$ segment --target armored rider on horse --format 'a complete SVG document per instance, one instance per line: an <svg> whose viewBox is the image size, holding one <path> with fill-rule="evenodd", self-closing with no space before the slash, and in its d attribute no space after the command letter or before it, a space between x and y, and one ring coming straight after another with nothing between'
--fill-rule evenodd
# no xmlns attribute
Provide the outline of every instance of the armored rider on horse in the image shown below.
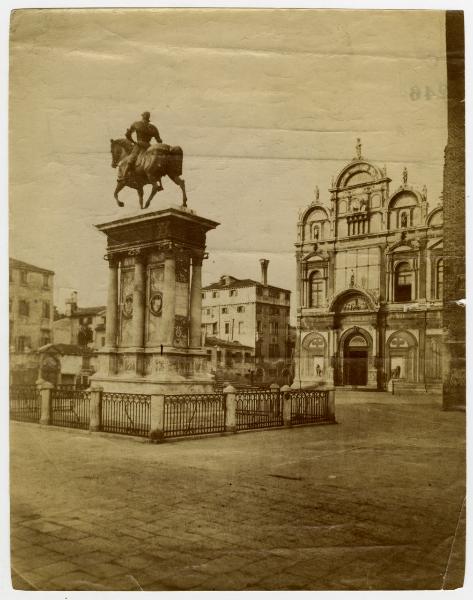
<svg viewBox="0 0 473 600"><path fill-rule="evenodd" d="M157 127L150 122L150 113L146 111L141 114L142 119L133 123L126 132L125 139L111 140L112 164L113 168L119 167L118 171L117 184L114 195L119 206L124 206L123 202L119 201L118 194L123 187L127 186L137 189L141 208L147 208L155 194L163 189L161 178L165 175L169 176L176 184L180 186L183 194L183 206L185 207L187 203L184 180L180 177L182 173L182 167L183 153L181 147L173 147L163 144ZM152 184L152 189L150 195L145 205L143 205L143 187L147 184ZM153 147L150 143L153 138L158 142ZM137 141L132 138L132 133L136 134Z"/></svg>

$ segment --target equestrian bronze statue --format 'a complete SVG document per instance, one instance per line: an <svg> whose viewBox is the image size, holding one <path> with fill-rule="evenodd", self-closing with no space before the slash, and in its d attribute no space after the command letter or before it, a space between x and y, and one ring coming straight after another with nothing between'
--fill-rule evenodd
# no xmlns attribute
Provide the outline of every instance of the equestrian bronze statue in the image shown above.
<svg viewBox="0 0 473 600"><path fill-rule="evenodd" d="M187 206L187 199L184 180L181 176L182 172L183 152L179 146L170 146L162 142L158 129L150 121L150 112L143 112L141 120L133 123L127 131L124 138L111 140L112 168L118 167L117 185L114 194L118 206L123 207L124 203L119 200L118 193L126 186L137 189L141 209L148 208L152 199L158 191L164 190L160 179L166 175L177 185L181 188L183 196L183 207ZM143 206L143 186L151 183L152 189L146 202ZM150 143L153 138L157 140L157 144ZM134 132L136 136L136 142L133 138Z"/></svg>

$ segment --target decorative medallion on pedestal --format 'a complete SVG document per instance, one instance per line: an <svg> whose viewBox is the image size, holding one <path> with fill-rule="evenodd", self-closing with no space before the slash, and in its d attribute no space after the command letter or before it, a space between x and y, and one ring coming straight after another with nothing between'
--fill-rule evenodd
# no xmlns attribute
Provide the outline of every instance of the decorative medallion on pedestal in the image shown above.
<svg viewBox="0 0 473 600"><path fill-rule="evenodd" d="M125 298L122 310L123 315L126 319L130 319L132 317L133 313L133 296L132 294L128 294Z"/></svg>
<svg viewBox="0 0 473 600"><path fill-rule="evenodd" d="M100 367L91 380L108 391L153 394L204 393L213 391L214 378L209 370L205 352L201 345L201 304L202 290L201 273L207 233L219 223L198 216L186 209L169 208L160 211L123 218L96 226L107 236L107 257L109 261L109 275L107 317L107 347L100 352Z"/></svg>
<svg viewBox="0 0 473 600"><path fill-rule="evenodd" d="M157 292L152 295L149 302L149 308L152 314L156 316L161 316L162 312L163 298L161 293Z"/></svg>

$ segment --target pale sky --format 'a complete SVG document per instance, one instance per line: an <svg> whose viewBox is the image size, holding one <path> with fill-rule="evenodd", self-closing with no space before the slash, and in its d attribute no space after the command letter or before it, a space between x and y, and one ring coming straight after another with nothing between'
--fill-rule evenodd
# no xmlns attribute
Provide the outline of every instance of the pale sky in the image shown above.
<svg viewBox="0 0 473 600"><path fill-rule="evenodd" d="M444 13L440 11L246 10L66 10L18 11L12 20L10 90L10 190L11 256L56 271L56 302L61 308L66 294L77 289L81 306L105 303L107 283L104 237L93 225L138 212L137 192L128 188L120 192L126 208L117 208L113 196L117 172L111 168L110 138L122 137L128 126L148 109L165 142L184 149L184 172L191 209L222 224L206 238L210 258L204 262L204 285L224 274L259 279L259 257L270 258L269 283L294 290L296 225L299 211L312 202L318 184L322 203L328 202L330 181L355 155L356 137L362 138L364 158L386 167L393 191L401 182L402 168L408 166L410 184L427 187L430 207L436 206L441 190L446 127ZM180 189L165 177L165 191L156 195L149 211L181 203Z"/></svg>

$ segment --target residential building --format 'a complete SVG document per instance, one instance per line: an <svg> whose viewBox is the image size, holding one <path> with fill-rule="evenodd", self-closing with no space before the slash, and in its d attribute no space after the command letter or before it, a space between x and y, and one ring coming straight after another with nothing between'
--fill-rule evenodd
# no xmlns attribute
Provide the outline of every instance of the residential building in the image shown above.
<svg viewBox="0 0 473 600"><path fill-rule="evenodd" d="M94 350L98 350L105 345L105 329L106 309L105 305L88 307L78 307L78 293L74 291L66 302L66 307L65 314L61 315L53 322L54 342L62 344L74 344Z"/></svg>
<svg viewBox="0 0 473 600"><path fill-rule="evenodd" d="M41 359L41 377L54 383L62 384L87 385L89 378L96 370L97 357L95 352L105 345L105 326L106 306L78 307L78 294L74 291L66 302L65 314L59 315L53 323L54 343L49 344L40 349Z"/></svg>
<svg viewBox="0 0 473 600"><path fill-rule="evenodd" d="M53 306L54 272L50 270L18 260L10 257L9 266L9 337L11 382L16 383L32 383L36 380L38 367L38 357L36 353L39 347L50 342L52 338Z"/></svg>
<svg viewBox="0 0 473 600"><path fill-rule="evenodd" d="M239 279L230 275L224 275L216 282L202 288L202 320L203 342L216 373L223 371L248 383L277 380L285 382L290 379L292 360L289 330L290 290L270 285L267 283L268 259L261 259L261 282L250 279Z"/></svg>
<svg viewBox="0 0 473 600"><path fill-rule="evenodd" d="M400 183L390 190L391 180L384 169L363 158L359 139L355 158L342 168L333 180L326 203L321 200L317 189L315 199L300 215L296 247L298 304L298 340L296 346L296 384L307 385L318 383L385 389L392 378L411 388L440 387L442 373L443 249L443 211L441 203L430 210L427 200L427 187L420 189L408 183L408 170L404 168Z"/></svg>

